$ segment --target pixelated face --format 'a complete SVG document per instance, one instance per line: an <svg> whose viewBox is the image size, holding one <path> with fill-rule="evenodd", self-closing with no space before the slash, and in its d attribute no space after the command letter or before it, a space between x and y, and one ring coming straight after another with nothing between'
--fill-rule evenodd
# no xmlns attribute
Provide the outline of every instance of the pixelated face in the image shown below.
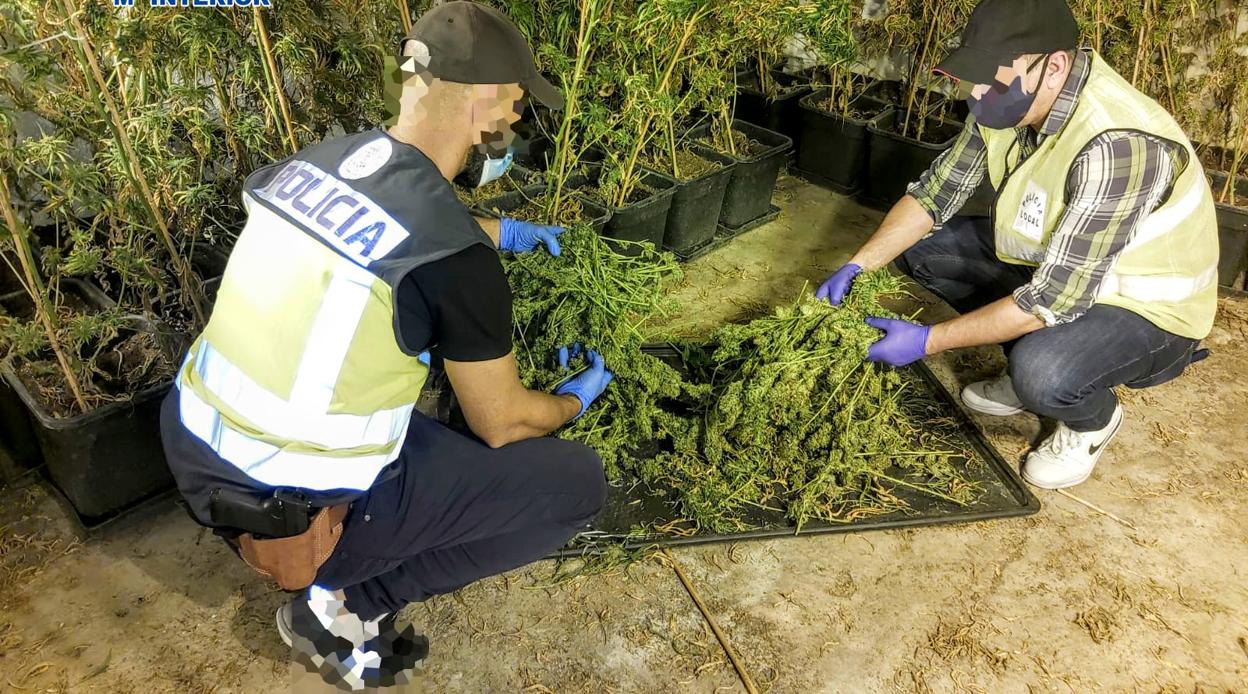
<svg viewBox="0 0 1248 694"><path fill-rule="evenodd" d="M399 57L397 74L399 94L397 98L398 106L396 113L415 113L422 123L428 116L428 104L425 99L432 89L436 79L428 69L428 59L427 55L422 59L420 55Z"/></svg>
<svg viewBox="0 0 1248 694"><path fill-rule="evenodd" d="M1011 64L999 67L995 76L994 82L990 84L977 84L971 86L970 97L979 100L990 91L1005 93L1016 80L1020 80L1023 94L1035 94L1043 77L1043 70L1036 72L1035 68L1046 60L1048 56L1044 55L1029 62L1026 56L1021 56L1015 59Z"/></svg>
<svg viewBox="0 0 1248 694"><path fill-rule="evenodd" d="M504 155L513 144L517 136L512 126L520 120L523 110L523 102L524 90L518 83L504 84L474 85L471 108L473 144L484 150L491 157Z"/></svg>

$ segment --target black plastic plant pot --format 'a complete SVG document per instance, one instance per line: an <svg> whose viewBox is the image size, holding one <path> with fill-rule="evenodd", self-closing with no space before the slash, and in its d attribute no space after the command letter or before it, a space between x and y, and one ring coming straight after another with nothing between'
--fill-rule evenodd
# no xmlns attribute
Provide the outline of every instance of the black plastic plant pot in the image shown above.
<svg viewBox="0 0 1248 694"><path fill-rule="evenodd" d="M170 381L136 392L128 401L111 403L85 413L62 418L53 416L39 400L35 398L10 361L0 364L0 378L28 413L48 477L63 494L86 526L92 526L155 494L170 488L173 481L165 460L159 436L158 418L160 399L172 385ZM113 305L112 301L93 285L75 280L61 282L62 288L89 306L103 310ZM158 331L149 321L135 317L133 330ZM170 336L161 334L158 341L167 342Z"/></svg>
<svg viewBox="0 0 1248 694"><path fill-rule="evenodd" d="M895 80L876 80L863 91L862 96L882 102L887 105L896 105L900 103L903 97L903 83Z"/></svg>
<svg viewBox="0 0 1248 694"><path fill-rule="evenodd" d="M687 254L710 243L716 233L720 213L736 162L732 158L718 153L708 148L691 145L689 150L703 158L719 164L717 168L691 180L684 181L677 187L673 196L663 239L663 247L679 254Z"/></svg>
<svg viewBox="0 0 1248 694"><path fill-rule="evenodd" d="M161 399L171 386L171 382L157 385L135 394L130 401L106 405L86 413L66 418L51 417L32 396L8 363L0 367L0 374L30 411L49 478L74 508L84 525L94 525L143 500L172 486L173 481L164 457L159 434L159 412Z"/></svg>
<svg viewBox="0 0 1248 694"><path fill-rule="evenodd" d="M1218 202L1216 206L1220 252L1218 268L1219 284L1229 287L1234 287L1234 282L1248 267L1248 207ZM1248 176L1237 176L1234 187L1236 200L1248 203ZM1209 173L1215 201L1224 188L1227 180L1227 174L1215 171ZM1248 277L1243 284L1243 288L1248 288Z"/></svg>
<svg viewBox="0 0 1248 694"><path fill-rule="evenodd" d="M510 193L506 193L483 202L473 210L480 215L497 218L507 216L507 213L522 208L533 199L546 194L547 190L546 185L531 185ZM583 221L591 225L595 231L601 233L611 214L607 208L582 195L573 194L574 198L582 204L584 212Z"/></svg>
<svg viewBox="0 0 1248 694"><path fill-rule="evenodd" d="M10 267L8 263L0 263L0 296L4 296L10 293L18 291L22 289L22 284L17 275Z"/></svg>
<svg viewBox="0 0 1248 694"><path fill-rule="evenodd" d="M797 157L797 166L802 174L841 193L851 194L859 190L868 155L868 122L888 108L885 103L871 97L861 96L854 100L853 106L862 113L862 118L855 118L827 111L817 105L829 95L826 89L808 95L801 100L803 130Z"/></svg>
<svg viewBox="0 0 1248 694"><path fill-rule="evenodd" d="M624 255L638 255L642 251L636 242L650 242L657 248L662 246L673 196L680 184L674 178L642 167L639 182L654 193L642 199L619 207L602 202L596 195L585 194L595 202L606 206L611 216L601 233L604 238L634 243L611 243L612 249ZM565 185L573 189L579 189L596 186L601 172L601 164L589 163L581 166L581 172L569 177Z"/></svg>
<svg viewBox="0 0 1248 694"><path fill-rule="evenodd" d="M641 177L642 184L656 192L648 198L619 207L611 207L612 215L603 231L604 238L630 242L650 242L657 248L661 246L666 232L668 218L674 196L679 184L675 179L659 173L647 171ZM616 251L628 256L640 254L641 248L633 244L612 244Z"/></svg>
<svg viewBox="0 0 1248 694"><path fill-rule="evenodd" d="M806 86L798 86L804 77L774 69L768 74L783 90L770 97L759 89L756 73L752 70L742 70L737 73L738 90L734 114L735 118L788 136L797 146L802 135L801 111L799 103L811 90Z"/></svg>
<svg viewBox="0 0 1248 694"><path fill-rule="evenodd" d="M908 88L907 83L893 80L878 80L873 83L863 92L863 96L881 101L890 106L904 107L908 94ZM948 103L947 107L955 120L964 121L969 113L969 105L964 101L959 101L950 100L947 95L933 90L920 89L917 97L921 100L924 92L931 91L932 95L929 100L929 116L933 113L931 104Z"/></svg>
<svg viewBox="0 0 1248 694"><path fill-rule="evenodd" d="M0 484L10 482L26 472L42 464L42 455L27 409L15 391L4 380L0 379Z"/></svg>
<svg viewBox="0 0 1248 694"><path fill-rule="evenodd" d="M29 409L15 390L4 379L0 377L0 482L9 481L43 463L43 456ZM59 286L62 292L85 306L103 309L111 308L114 304L98 287L78 279L69 278L61 281ZM0 295L0 315L8 314L21 318L34 316L34 306L24 290Z"/></svg>
<svg viewBox="0 0 1248 694"><path fill-rule="evenodd" d="M786 135L734 118L733 129L762 145L757 151L731 155L737 162L726 191L719 219L720 225L729 228L741 227L752 221L769 213L771 199L781 166L792 147L792 140ZM709 123L690 132L693 138L707 138L711 132Z"/></svg>
<svg viewBox="0 0 1248 694"><path fill-rule="evenodd" d="M909 185L920 177L943 151L948 149L961 131L961 124L932 117L927 119L925 126L926 142L893 132L893 127L902 114L898 109L891 109L879 115L867 125L870 136L868 147L868 161L860 198L865 204L882 209L890 207L904 195Z"/></svg>

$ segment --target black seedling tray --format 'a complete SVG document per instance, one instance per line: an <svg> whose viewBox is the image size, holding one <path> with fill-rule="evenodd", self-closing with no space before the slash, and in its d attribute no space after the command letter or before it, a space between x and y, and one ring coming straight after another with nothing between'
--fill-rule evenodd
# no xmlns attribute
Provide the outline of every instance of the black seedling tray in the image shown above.
<svg viewBox="0 0 1248 694"><path fill-rule="evenodd" d="M716 235L709 241L697 248L684 252L672 251L680 263L688 263L724 246L739 236L774 220L779 216L781 209L773 204L769 206L767 213L738 227L728 227L722 224L717 226Z"/></svg>
<svg viewBox="0 0 1248 694"><path fill-rule="evenodd" d="M953 397L925 365L920 362L904 370L913 378L914 386L923 388L933 397L944 416L954 423L948 428L957 435L952 444L972 454L966 459L967 478L979 486L980 494L974 502L961 506L902 488L893 488L892 493L910 504L906 510L840 523L808 520L798 534L793 524L780 513L760 510L742 520L753 528L733 533L698 533L688 522L673 524L671 534L633 532L635 528L662 526L679 517L679 510L664 498L663 490L646 489L640 486L612 486L603 509L591 524L591 529L574 537L565 547L552 553L548 558L570 558L587 555L608 545L623 543L626 549L689 545L959 523L1025 516L1037 513L1041 504L1023 482L1012 465L1004 460L960 408ZM648 347L646 351L665 359L676 351L663 347Z"/></svg>

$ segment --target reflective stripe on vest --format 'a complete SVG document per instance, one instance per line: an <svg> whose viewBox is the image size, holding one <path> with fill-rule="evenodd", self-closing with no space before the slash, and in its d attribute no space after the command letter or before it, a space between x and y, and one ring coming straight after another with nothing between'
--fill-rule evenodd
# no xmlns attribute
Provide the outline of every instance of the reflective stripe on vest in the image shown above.
<svg viewBox="0 0 1248 694"><path fill-rule="evenodd" d="M389 446L395 443L411 416L413 405L406 405L368 415L334 414L327 413L327 402L319 407L296 394L288 402L262 387L231 363L208 342L201 340L188 368L198 376L200 383L250 425L277 438L303 442L327 450L356 448L362 446Z"/></svg>
<svg viewBox="0 0 1248 694"><path fill-rule="evenodd" d="M1124 275L1111 268L1098 291L1098 298L1111 296L1116 294L1139 302L1177 302L1186 300L1200 293L1218 280L1218 269L1216 263L1207 267L1195 277L1173 276ZM1194 186L1188 188L1182 198L1148 215L1142 222L1129 242L1123 249L1123 253L1139 248L1173 229L1198 211L1203 201L1204 192L1202 188Z"/></svg>
<svg viewBox="0 0 1248 694"><path fill-rule="evenodd" d="M396 444L389 453L343 458L289 451L247 436L228 426L215 408L205 402L190 388L178 384L181 422L190 432L205 442L220 456L229 461L251 478L270 486L294 486L315 490L350 489L364 490L369 488L384 467L398 457L402 447ZM401 443L411 417L402 419L403 427L398 438Z"/></svg>
<svg viewBox="0 0 1248 694"><path fill-rule="evenodd" d="M1116 295L1140 302L1175 302L1185 300L1195 296L1206 290L1218 280L1218 268L1214 265L1196 277L1120 275L1112 272L1107 275L1098 293L1098 298Z"/></svg>

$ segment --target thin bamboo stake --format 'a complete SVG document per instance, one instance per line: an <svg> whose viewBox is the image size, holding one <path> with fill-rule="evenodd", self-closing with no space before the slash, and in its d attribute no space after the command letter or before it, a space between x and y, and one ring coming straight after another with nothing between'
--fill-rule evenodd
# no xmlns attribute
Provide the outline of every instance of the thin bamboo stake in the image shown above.
<svg viewBox="0 0 1248 694"><path fill-rule="evenodd" d="M198 324L203 326L205 319L199 288L193 280L189 264L181 257L167 223L157 204L149 186L120 113L104 78L87 32L78 17L79 10L75 9L71 0L62 0L68 19L77 35L86 40L72 42L89 67L91 76L96 82L98 93L105 106L114 128L132 180L137 187L170 257L170 261L174 268L183 292Z"/></svg>
<svg viewBox="0 0 1248 694"><path fill-rule="evenodd" d="M20 223L12 206L8 193L8 178L0 169L0 206L17 250L18 259L25 277L26 288L36 308L36 314L42 326L64 377L81 411L85 412L89 409L79 382L59 341L57 319L48 299L47 292L35 269L33 256L26 239L26 232Z"/></svg>
<svg viewBox="0 0 1248 694"><path fill-rule="evenodd" d="M406 0L396 0L399 10L400 18L405 34L411 32L412 22L410 11Z"/></svg>
<svg viewBox="0 0 1248 694"><path fill-rule="evenodd" d="M1099 53L1103 51L1102 30L1104 20L1102 0L1096 0L1095 21L1095 41L1096 51Z"/></svg>
<svg viewBox="0 0 1248 694"><path fill-rule="evenodd" d="M1171 115L1177 116L1177 105L1171 65L1169 57L1170 53L1168 44L1162 44L1161 51L1163 62L1163 67L1165 74Z"/></svg>
<svg viewBox="0 0 1248 694"><path fill-rule="evenodd" d="M758 689L751 676L728 639L719 626L713 615L680 565L667 549L663 549L662 553L706 621L728 657L744 687L748 694L758 694Z"/></svg>
<svg viewBox="0 0 1248 694"><path fill-rule="evenodd" d="M592 47L589 41L601 13L599 4L600 0L582 0L579 24L577 35L577 56L575 65L565 98L565 107L559 133L557 137L554 189L553 194L549 196L549 212L553 214L560 203L565 182L570 174L571 158L570 150L572 125L579 107L580 85L585 73ZM608 0L606 8L612 3Z"/></svg>
<svg viewBox="0 0 1248 694"><path fill-rule="evenodd" d="M1133 530L1137 530L1135 525L1108 511L1069 492L1064 489L1057 489L1056 492L1096 512L1106 516L1115 521Z"/></svg>
<svg viewBox="0 0 1248 694"><path fill-rule="evenodd" d="M1143 8L1143 17L1140 28L1137 48L1137 52L1134 64L1131 82L1133 86L1139 88L1139 77L1143 59L1146 54L1146 44L1145 40L1146 32L1150 24L1150 13L1149 15L1150 4L1146 2Z"/></svg>
<svg viewBox="0 0 1248 694"><path fill-rule="evenodd" d="M916 63L911 71L911 83L907 101L907 109L905 118L902 124L901 135L907 137L914 104L918 91L918 76L922 67L926 63L929 50L937 24L936 18L933 17ZM926 118L926 114L921 114L921 120L917 128L915 140L921 139L923 128Z"/></svg>
<svg viewBox="0 0 1248 694"><path fill-rule="evenodd" d="M271 77L273 88L280 106L281 114L290 146L290 153L294 154L299 150L290 110L284 91L279 68L272 50L267 30L261 12L257 7L253 7L253 14L255 26L261 42L262 54L267 69Z"/></svg>

